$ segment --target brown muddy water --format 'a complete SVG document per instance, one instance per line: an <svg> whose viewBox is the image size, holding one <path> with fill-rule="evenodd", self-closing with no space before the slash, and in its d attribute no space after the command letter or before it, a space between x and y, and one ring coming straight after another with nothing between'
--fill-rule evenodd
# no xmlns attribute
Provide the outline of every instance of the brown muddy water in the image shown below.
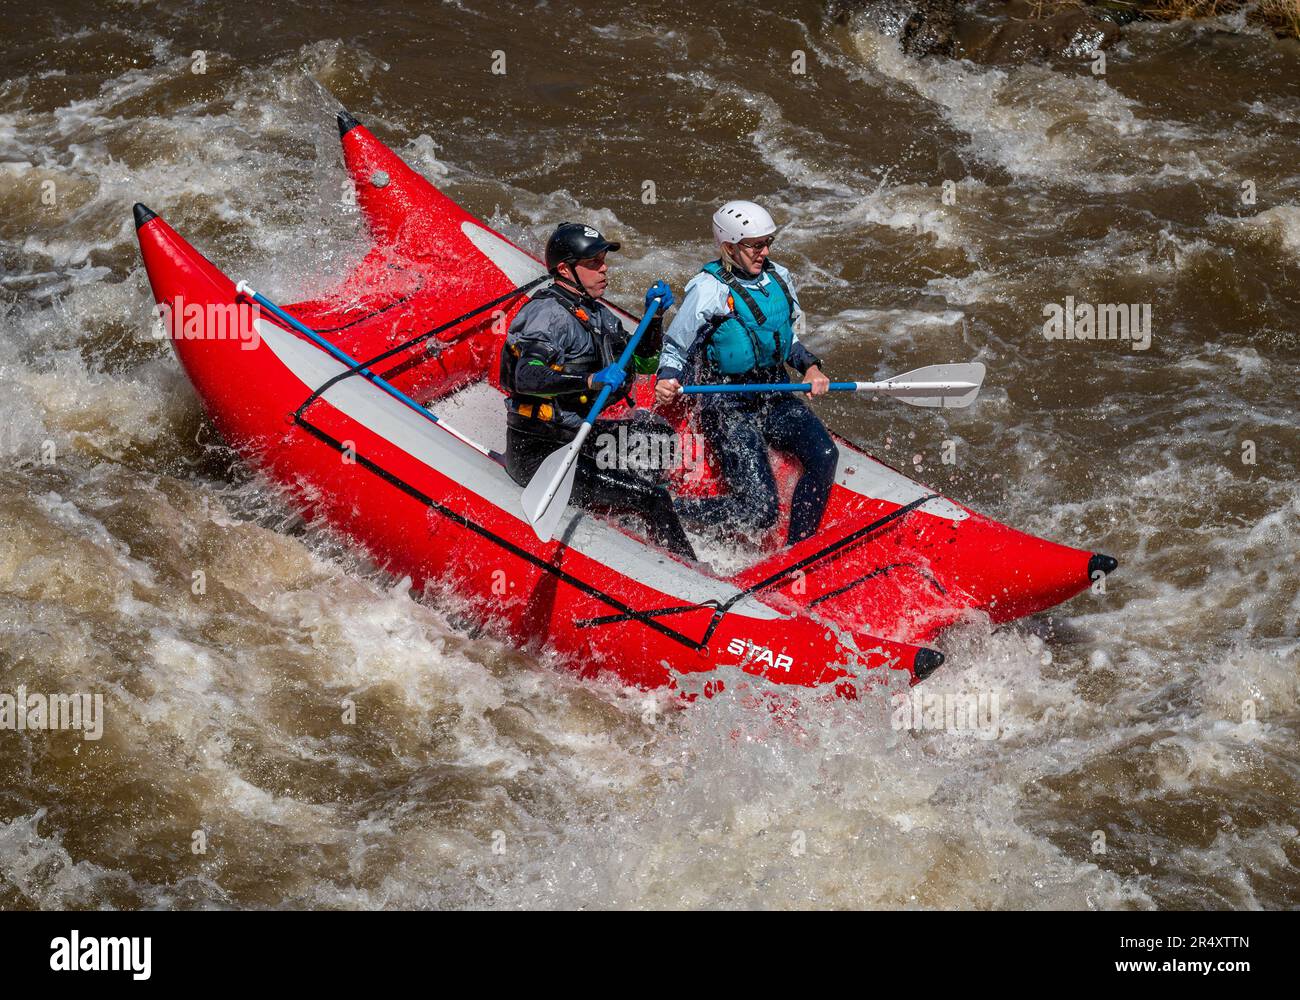
<svg viewBox="0 0 1300 1000"><path fill-rule="evenodd" d="M578 5L214 3L4 4L0 76L0 692L101 694L103 735L0 729L0 907L653 907L1288 908L1300 905L1297 391L1300 328L1300 47L1222 24L1129 25L1099 77L1086 59L1019 67L908 59L865 26L829 24L816 2L749 4L743 18L671 2ZM889 703L807 704L787 727L726 696L682 711L611 684L588 683L467 627L450 597L415 598L336 539L302 523L220 446L166 345L154 339L129 206L142 199L229 272L288 302L330 286L364 248L361 219L348 203L333 117L340 101L455 199L531 249L561 219L590 219L625 242L610 294L626 302L659 276L679 290L709 251L708 215L720 200L745 196L769 205L782 227L776 255L801 277L811 341L836 375L866 377L944 361L982 359L990 375L976 407L944 414L839 397L817 404L830 426L947 493L1024 530L1120 557L1107 588L1012 629L972 626L943 643L950 660L923 690L998 699L997 727L980 733L895 729ZM1044 306L1085 303L1151 305L1151 343L1046 339ZM940 462L943 441L956 441L956 464Z"/></svg>

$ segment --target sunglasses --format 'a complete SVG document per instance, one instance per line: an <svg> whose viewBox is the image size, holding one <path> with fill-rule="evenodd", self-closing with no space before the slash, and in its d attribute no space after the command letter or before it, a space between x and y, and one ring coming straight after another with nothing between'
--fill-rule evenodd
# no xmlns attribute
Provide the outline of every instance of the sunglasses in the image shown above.
<svg viewBox="0 0 1300 1000"><path fill-rule="evenodd" d="M757 251L771 246L774 242L775 236L770 236L754 240L743 240L737 246L750 251Z"/></svg>

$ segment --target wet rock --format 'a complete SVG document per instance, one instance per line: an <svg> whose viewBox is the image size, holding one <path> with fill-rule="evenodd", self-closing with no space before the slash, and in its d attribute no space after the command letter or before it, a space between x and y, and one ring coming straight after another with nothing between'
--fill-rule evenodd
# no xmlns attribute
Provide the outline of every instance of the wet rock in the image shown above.
<svg viewBox="0 0 1300 1000"><path fill-rule="evenodd" d="M1095 0L1090 3L1094 14L1098 17L1120 25L1143 19L1146 15L1144 11L1140 5L1130 0Z"/></svg>
<svg viewBox="0 0 1300 1000"><path fill-rule="evenodd" d="M843 24L860 15L875 29L888 37L898 38L903 51L911 56L942 55L953 55L955 46L954 32L959 5L955 0L828 0L828 14L835 20Z"/></svg>
<svg viewBox="0 0 1300 1000"><path fill-rule="evenodd" d="M1114 21L1093 16L1092 8L1065 7L1048 16L1034 16L1043 5L1023 0L980 4L977 10L968 10L956 21L954 55L985 64L1001 65L1083 57L1113 44L1120 36L1120 29Z"/></svg>
<svg viewBox="0 0 1300 1000"><path fill-rule="evenodd" d="M911 56L952 56L986 64L1002 65L1059 58L1077 58L1111 45L1121 33L1114 19L1102 16L1102 8L1045 4L1022 0L1003 0L999 2L961 3L956 0L829 0L829 16L842 23L859 17L885 35L898 38L903 51Z"/></svg>

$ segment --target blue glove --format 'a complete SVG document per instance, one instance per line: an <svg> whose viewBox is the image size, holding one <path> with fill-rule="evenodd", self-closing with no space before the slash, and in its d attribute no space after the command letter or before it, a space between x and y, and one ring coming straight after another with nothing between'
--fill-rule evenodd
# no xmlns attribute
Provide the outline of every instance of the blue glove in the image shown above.
<svg viewBox="0 0 1300 1000"><path fill-rule="evenodd" d="M607 385L616 392L626 379L626 372L615 363L595 373L592 377L592 387Z"/></svg>
<svg viewBox="0 0 1300 1000"><path fill-rule="evenodd" d="M654 301L658 300L660 304L659 308L661 313L665 312L676 302L671 289L665 281L659 280L647 290L645 298L645 307L648 311Z"/></svg>

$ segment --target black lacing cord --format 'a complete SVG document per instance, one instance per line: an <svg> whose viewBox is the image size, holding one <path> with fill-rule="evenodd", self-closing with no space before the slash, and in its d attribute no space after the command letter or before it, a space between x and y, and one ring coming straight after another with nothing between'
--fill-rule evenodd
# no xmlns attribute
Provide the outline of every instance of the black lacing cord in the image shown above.
<svg viewBox="0 0 1300 1000"><path fill-rule="evenodd" d="M551 280L552 276L548 272L470 311L366 360L357 363L332 377L312 392L294 413L294 417L300 417L312 403L331 387L346 378L359 374L370 376L375 374L367 370L372 366L406 350L411 347L461 324L532 289L545 281Z"/></svg>
<svg viewBox="0 0 1300 1000"><path fill-rule="evenodd" d="M354 318L343 324L332 327L312 327L318 334L335 333L341 332L409 302L422 292L426 283L425 275L416 272L419 283L415 289L385 305Z"/></svg>

